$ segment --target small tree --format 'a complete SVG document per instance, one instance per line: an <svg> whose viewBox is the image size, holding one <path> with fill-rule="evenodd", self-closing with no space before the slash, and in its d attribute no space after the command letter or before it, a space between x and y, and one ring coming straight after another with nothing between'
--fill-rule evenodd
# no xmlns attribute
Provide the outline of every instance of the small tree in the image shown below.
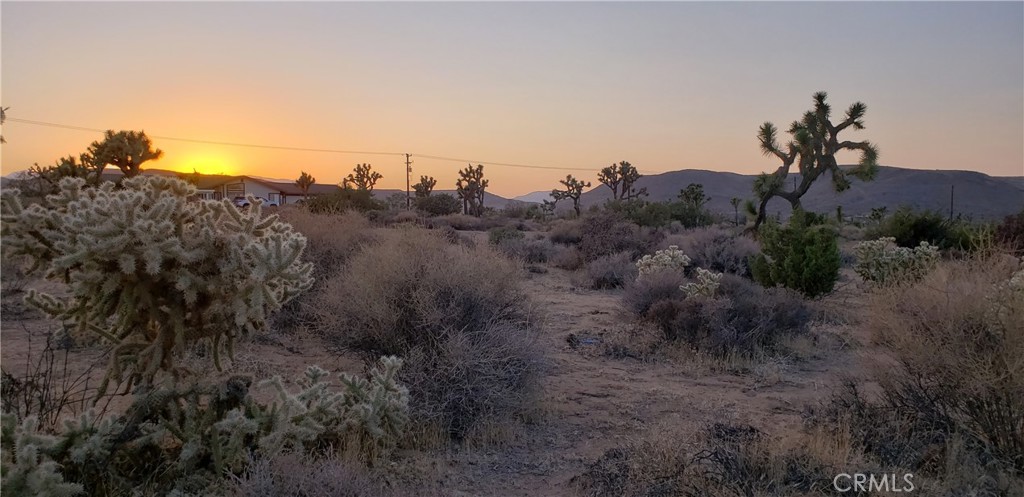
<svg viewBox="0 0 1024 497"><path fill-rule="evenodd" d="M567 175L566 179L559 182L566 188L563 190L553 189L551 195L556 203L560 200L568 198L572 200L574 209L577 217L580 215L580 199L584 188L590 188L591 182L583 182L576 179L571 175Z"/></svg>
<svg viewBox="0 0 1024 497"><path fill-rule="evenodd" d="M773 223L761 234L762 253L752 259L751 266L754 279L766 287L783 286L799 291L809 297L816 297L831 292L838 278L841 261L837 243L837 234L828 226L823 224L825 217L799 210L794 213L787 226L779 226Z"/></svg>
<svg viewBox="0 0 1024 497"><path fill-rule="evenodd" d="M705 205L711 200L704 192L703 185L694 183L691 183L678 194L679 201L671 205L671 217L687 227L705 226L713 223L713 218L710 212L705 209Z"/></svg>
<svg viewBox="0 0 1024 497"><path fill-rule="evenodd" d="M422 197L416 197L415 204L418 209L431 216L440 216L457 213L462 210L462 205L459 200L450 194L446 193L439 194Z"/></svg>
<svg viewBox="0 0 1024 497"><path fill-rule="evenodd" d="M831 172L833 189L837 192L845 191L850 185L848 175L867 181L873 179L877 171L878 150L868 141L855 142L838 140L839 133L850 127L857 130L864 129L863 118L867 107L859 101L851 105L842 121L835 125L831 120L831 106L826 103L827 94L823 92L814 93L814 108L804 114L802 120L793 122L789 130L793 138L786 146L785 150L778 144L776 127L769 121L761 125L758 135L762 153L777 157L783 164L772 174L763 173L755 180L754 189L758 204L748 209L756 214L754 229L758 228L765 219L768 200L778 196L790 202L794 211L801 209L801 198L824 172ZM842 150L859 150L861 154L860 163L855 167L845 172L838 164L835 155ZM797 165L801 179L791 190L785 191L785 183L793 163Z"/></svg>
<svg viewBox="0 0 1024 497"><path fill-rule="evenodd" d="M297 179L295 183L299 188L302 192L304 198L308 197L308 192L311 186L317 182L315 178L304 171L302 171L299 178Z"/></svg>
<svg viewBox="0 0 1024 497"><path fill-rule="evenodd" d="M485 190L489 184L489 180L483 179L483 165L473 166L469 165L464 169L459 172L460 177L457 181L456 185L458 197L462 200L464 213L479 217L483 214Z"/></svg>
<svg viewBox="0 0 1024 497"><path fill-rule="evenodd" d="M437 182L433 177L423 175L420 179L419 183L414 184L413 187L416 198L422 198L430 196Z"/></svg>
<svg viewBox="0 0 1024 497"><path fill-rule="evenodd" d="M100 176L107 165L112 165L119 168L127 179L141 173L141 165L146 161L159 159L164 155L161 150L152 148L152 142L144 131L120 131L116 133L109 129L105 133L103 142L93 142L88 149L87 154L92 162L92 166Z"/></svg>
<svg viewBox="0 0 1024 497"><path fill-rule="evenodd" d="M738 208L742 200L738 197L734 197L730 199L730 203L734 208L734 225L737 227L739 223Z"/></svg>
<svg viewBox="0 0 1024 497"><path fill-rule="evenodd" d="M612 200L628 200L647 195L647 191L646 187L639 190L635 189L634 185L642 176L629 162L621 161L621 162L602 169L598 174L598 178L601 183L609 187L613 192Z"/></svg>
<svg viewBox="0 0 1024 497"><path fill-rule="evenodd" d="M343 181L343 187L347 189L355 188L353 189L372 192L377 181L382 178L381 174L372 170L371 164L357 164L354 169L354 172L349 174Z"/></svg>

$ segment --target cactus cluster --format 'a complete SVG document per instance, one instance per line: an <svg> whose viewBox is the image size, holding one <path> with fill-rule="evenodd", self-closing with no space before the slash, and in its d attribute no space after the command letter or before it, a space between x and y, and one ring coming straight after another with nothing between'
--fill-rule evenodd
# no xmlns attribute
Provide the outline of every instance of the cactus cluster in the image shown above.
<svg viewBox="0 0 1024 497"><path fill-rule="evenodd" d="M877 286L889 286L917 282L936 266L939 256L939 248L923 241L913 249L896 246L894 237L884 237L876 240L866 241L858 243L854 249L857 260L855 271L864 281L869 282Z"/></svg>
<svg viewBox="0 0 1024 497"><path fill-rule="evenodd" d="M268 314L312 285L311 265L300 260L306 240L274 215L263 217L258 204L242 212L229 201L194 200L195 187L181 180L160 177L140 176L123 180L121 188L109 183L91 189L79 178L66 178L59 183L60 189L41 204L22 206L17 190L5 190L0 198L4 255L27 255L45 276L64 281L71 291L65 299L31 291L26 300L52 317L72 325L78 334L101 337L115 346L104 388L109 380L150 383L159 371L178 372L171 358L187 344L199 340L210 340L218 369L221 348L230 352L235 337L263 326Z"/></svg>
<svg viewBox="0 0 1024 497"><path fill-rule="evenodd" d="M690 265L691 259L686 255L675 245L672 245L664 250L658 250L652 255L645 255L638 260L636 264L639 273L638 277L642 278L649 275L660 271L669 270L681 270Z"/></svg>
<svg viewBox="0 0 1024 497"><path fill-rule="evenodd" d="M287 449L302 452L336 450L368 463L375 461L389 451L403 434L408 416L408 391L395 379L402 362L394 357L384 357L367 379L341 373L339 391L332 388L326 371L312 365L299 380L300 390L292 393L283 388L280 377L269 381L277 387L277 398L268 405L260 405L249 396L249 378L235 377L216 384L159 387L137 394L133 403L122 416L99 418L92 410L66 423L57 434L42 433L36 417L28 417L19 424L13 415L2 414L2 493L13 495L69 496L78 494L107 495L145 484L153 492L186 495L216 488L225 474L240 474L253 457L271 457Z"/></svg>
<svg viewBox="0 0 1024 497"><path fill-rule="evenodd" d="M704 296L702 297L713 297L718 289L723 275L722 273L718 273L702 268L696 268L696 282L687 283L679 287L688 297Z"/></svg>

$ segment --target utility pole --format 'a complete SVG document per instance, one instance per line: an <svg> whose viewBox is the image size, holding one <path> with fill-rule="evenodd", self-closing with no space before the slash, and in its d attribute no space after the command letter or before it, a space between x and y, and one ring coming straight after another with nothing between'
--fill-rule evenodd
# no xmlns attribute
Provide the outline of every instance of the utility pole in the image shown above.
<svg viewBox="0 0 1024 497"><path fill-rule="evenodd" d="M407 190L406 188L407 209L411 209L410 185L411 165L410 154L406 153L405 156L406 160L405 160L407 175Z"/></svg>

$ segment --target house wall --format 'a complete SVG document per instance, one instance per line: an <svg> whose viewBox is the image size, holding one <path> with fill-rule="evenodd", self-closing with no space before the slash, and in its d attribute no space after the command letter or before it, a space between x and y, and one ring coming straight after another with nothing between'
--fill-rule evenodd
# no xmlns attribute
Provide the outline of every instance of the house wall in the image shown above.
<svg viewBox="0 0 1024 497"><path fill-rule="evenodd" d="M259 182L244 179L239 182L222 185L219 189L223 198L233 199L237 196L243 196L252 195L267 199L272 202L283 206L290 199L293 203L295 198L290 198L281 194L280 190Z"/></svg>

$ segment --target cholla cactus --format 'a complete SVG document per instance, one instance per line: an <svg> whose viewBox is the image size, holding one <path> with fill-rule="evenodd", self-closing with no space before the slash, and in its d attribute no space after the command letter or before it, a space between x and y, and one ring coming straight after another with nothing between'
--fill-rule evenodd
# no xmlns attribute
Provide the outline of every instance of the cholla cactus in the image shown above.
<svg viewBox="0 0 1024 497"><path fill-rule="evenodd" d="M637 261L636 265L638 269L640 278L659 271L668 270L681 270L690 265L691 259L686 255L675 245L670 245L668 249L656 251L654 255L646 255Z"/></svg>
<svg viewBox="0 0 1024 497"><path fill-rule="evenodd" d="M720 282L722 277L722 273L717 273L701 268L696 268L696 275L697 282L680 285L680 289L685 293L687 297L693 297L697 296L712 297L720 286Z"/></svg>
<svg viewBox="0 0 1024 497"><path fill-rule="evenodd" d="M47 435L39 432L39 421L34 415L28 417L18 424L15 416L10 414L0 414L0 426L2 426L2 449L0 453L0 495L28 495L48 497L67 497L84 493L84 488L81 484L65 482L58 463L51 459L48 454L59 441L58 437Z"/></svg>
<svg viewBox="0 0 1024 497"><path fill-rule="evenodd" d="M228 201L189 201L195 190L192 185L177 179L141 176L124 180L120 190L110 183L88 189L80 178L62 179L59 193L47 197L46 203L23 207L15 189L1 193L2 232L5 254L26 254L47 277L68 283L71 296L63 299L31 291L26 300L51 316L73 324L79 333L94 334L116 345L102 390L109 380L123 381L128 370L127 383L151 382L159 370L174 370L172 356L190 342L206 338L212 342L215 362L220 368L219 353L224 346L230 354L232 342L238 335L263 326L268 314L312 285L311 265L300 261L306 239L273 216L263 217L258 204L242 213Z"/></svg>
<svg viewBox="0 0 1024 497"><path fill-rule="evenodd" d="M294 394L287 392L279 376L267 381L277 392L277 399L262 411L263 434L259 440L259 449L266 455L273 455L283 450L295 448L309 449L330 445L351 455L371 462L392 448L401 436L408 421L408 390L397 381L397 373L403 362L396 357L382 357L378 367L371 372L369 380L343 373L340 376L343 391L330 391L328 382L329 372L312 365L298 381L303 390Z"/></svg>
<svg viewBox="0 0 1024 497"><path fill-rule="evenodd" d="M895 246L895 238L889 237L884 237L877 240L861 242L857 244L854 249L857 260L855 270L861 278L878 286L896 285L917 282L936 266L939 256L938 248L923 241L919 246L912 249Z"/></svg>

